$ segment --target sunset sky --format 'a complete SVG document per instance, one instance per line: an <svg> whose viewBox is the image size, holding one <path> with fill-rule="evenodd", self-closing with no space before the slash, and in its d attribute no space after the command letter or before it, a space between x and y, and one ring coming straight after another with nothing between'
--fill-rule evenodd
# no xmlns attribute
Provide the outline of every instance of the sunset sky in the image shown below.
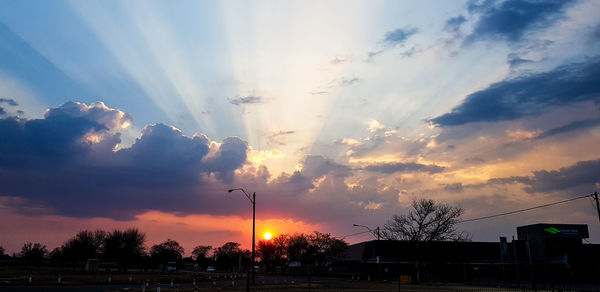
<svg viewBox="0 0 600 292"><path fill-rule="evenodd" d="M42 242L52 249L80 230L137 227L147 234L149 245L171 238L180 241L188 253L197 244L219 245L232 240L250 248L252 208L241 192L227 193L229 188L243 188L257 195L257 232L285 233L318 231L340 236L365 231L352 225L382 226L394 214L406 213L414 198L428 198L465 208L463 220L500 213L594 193L600 185L600 0L415 1L0 1L0 245L16 253L25 241ZM499 236L516 236L516 226L537 223L588 223L591 242L600 243L600 226L592 199L585 199L511 216L459 224L478 241L497 241ZM367 234L345 238L350 244L374 238Z"/></svg>

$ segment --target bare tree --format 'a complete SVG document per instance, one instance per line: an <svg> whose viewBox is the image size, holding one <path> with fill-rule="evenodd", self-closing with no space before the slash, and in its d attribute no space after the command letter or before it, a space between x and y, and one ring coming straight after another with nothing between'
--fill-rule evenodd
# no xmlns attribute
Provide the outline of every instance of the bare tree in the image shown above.
<svg viewBox="0 0 600 292"><path fill-rule="evenodd" d="M382 234L385 239L397 240L424 241L465 241L470 239L466 233L456 231L456 226L459 222L460 217L464 211L462 208L448 205L449 204L438 203L430 199L419 199L412 202L412 209L407 215L394 215L383 227Z"/></svg>

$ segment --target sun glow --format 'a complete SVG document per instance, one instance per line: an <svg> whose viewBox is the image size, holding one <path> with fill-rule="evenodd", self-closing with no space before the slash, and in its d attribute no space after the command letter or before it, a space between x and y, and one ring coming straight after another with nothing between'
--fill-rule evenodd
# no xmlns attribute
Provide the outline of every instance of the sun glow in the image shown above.
<svg viewBox="0 0 600 292"><path fill-rule="evenodd" d="M272 237L272 236L270 232L266 232L264 235L264 237L266 240L270 240Z"/></svg>

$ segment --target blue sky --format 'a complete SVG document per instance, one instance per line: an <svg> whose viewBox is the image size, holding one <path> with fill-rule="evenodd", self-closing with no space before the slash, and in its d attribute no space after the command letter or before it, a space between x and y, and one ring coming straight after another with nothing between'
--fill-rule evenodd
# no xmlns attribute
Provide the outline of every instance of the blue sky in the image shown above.
<svg viewBox="0 0 600 292"><path fill-rule="evenodd" d="M215 244L229 236L245 242L244 229L216 228L195 223L222 217L244 225L246 206L220 193L235 185L258 191L268 203L260 216L266 227L290 231L318 229L338 235L352 233L352 223L382 225L393 214L407 210L411 199L425 197L464 207L466 217L476 217L594 192L599 187L600 143L600 21L594 12L600 10L600 1L507 1L246 1L0 1L0 135L10 138L0 141L0 170L6 183L0 190L0 204L10 220L27 222L35 235L35 224L63 220L56 233L35 237L52 243L81 226L73 222L87 219L90 226L143 225L157 236L168 227L182 237L185 230L210 234ZM470 223L462 227L478 240L494 240L499 235L513 235L516 225L560 220L589 224L593 242L600 234L588 201L514 217L506 221ZM32 189L31 184L43 178L46 183ZM16 246L23 235L3 245ZM184 222L183 229L172 229L174 222ZM124 200L117 209L112 200Z"/></svg>

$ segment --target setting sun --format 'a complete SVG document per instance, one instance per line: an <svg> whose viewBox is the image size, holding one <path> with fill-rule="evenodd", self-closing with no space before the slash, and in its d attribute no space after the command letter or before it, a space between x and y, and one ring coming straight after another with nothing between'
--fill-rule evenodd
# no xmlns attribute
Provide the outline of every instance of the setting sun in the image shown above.
<svg viewBox="0 0 600 292"><path fill-rule="evenodd" d="M266 232L264 235L264 237L266 240L270 240L272 236L270 232Z"/></svg>

